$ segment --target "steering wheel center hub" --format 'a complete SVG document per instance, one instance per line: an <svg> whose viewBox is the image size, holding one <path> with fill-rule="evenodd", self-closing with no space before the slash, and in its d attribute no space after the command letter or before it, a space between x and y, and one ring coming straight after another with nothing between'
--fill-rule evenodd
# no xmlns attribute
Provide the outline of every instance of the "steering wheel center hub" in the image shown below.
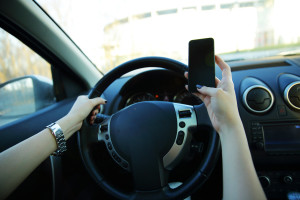
<svg viewBox="0 0 300 200"><path fill-rule="evenodd" d="M112 116L109 127L111 139L116 151L125 159L131 162L135 159L132 158L142 157L150 159L162 159L164 155L168 152L175 140L177 128L176 124L176 116L173 105L174 104L161 102L141 102L128 107Z"/></svg>

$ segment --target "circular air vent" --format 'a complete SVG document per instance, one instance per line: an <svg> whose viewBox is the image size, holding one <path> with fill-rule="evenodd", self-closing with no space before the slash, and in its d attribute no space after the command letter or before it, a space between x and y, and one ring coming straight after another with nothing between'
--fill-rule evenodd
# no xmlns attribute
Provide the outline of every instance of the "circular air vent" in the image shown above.
<svg viewBox="0 0 300 200"><path fill-rule="evenodd" d="M270 110L274 102L273 94L272 93L267 87L259 85L255 85L246 89L243 95L243 102L247 109L248 109L253 112L258 113L264 113Z"/></svg>
<svg viewBox="0 0 300 200"><path fill-rule="evenodd" d="M288 105L295 109L300 110L300 81L297 81L290 84L285 88L284 93L284 98Z"/></svg>

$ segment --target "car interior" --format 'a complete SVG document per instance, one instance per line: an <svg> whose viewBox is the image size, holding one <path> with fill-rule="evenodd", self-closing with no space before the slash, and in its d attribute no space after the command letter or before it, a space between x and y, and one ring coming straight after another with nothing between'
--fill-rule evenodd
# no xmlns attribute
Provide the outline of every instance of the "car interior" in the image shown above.
<svg viewBox="0 0 300 200"><path fill-rule="evenodd" d="M187 62L178 61L176 57L158 56L137 56L133 59L125 60L107 72L103 73L38 3L34 1L7 1L0 1L0 24L2 31L16 38L47 62L51 81L33 73L17 78L3 79L0 73L0 153L5 150L43 130L46 126L67 114L79 95L89 95L90 98L100 96L107 100L107 104L101 106L101 111L97 116L95 125L89 125L85 120L82 129L73 135L67 142L68 151L62 156L49 156L7 199L15 199L25 198L32 199L186 199L222 199L223 186L222 179L222 161L220 141L218 135L211 126L206 109L202 101L184 88L187 83L184 72L188 70ZM267 198L271 200L296 199L300 198L300 54L290 52L257 58L225 60L231 68L238 108L243 124L256 171ZM18 68L14 71L14 65L7 67L13 72L22 71L22 62L27 60L21 56ZM221 80L222 72L216 65L214 74ZM2 33L0 46L1 52L5 47L4 36ZM0 67L3 74L6 64L0 62ZM13 56L7 52L6 57ZM11 88L18 90L15 94Z"/></svg>

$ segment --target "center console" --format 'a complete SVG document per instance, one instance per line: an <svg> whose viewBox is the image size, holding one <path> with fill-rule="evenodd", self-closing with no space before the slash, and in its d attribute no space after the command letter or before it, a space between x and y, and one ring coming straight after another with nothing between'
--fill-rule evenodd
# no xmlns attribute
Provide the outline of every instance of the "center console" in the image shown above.
<svg viewBox="0 0 300 200"><path fill-rule="evenodd" d="M249 141L250 148L253 154L254 161L257 165L257 171L259 179L269 199L288 199L288 195L296 194L300 194L300 170L299 166L300 162L300 121L280 121L276 122L251 122L251 137Z"/></svg>
<svg viewBox="0 0 300 200"><path fill-rule="evenodd" d="M249 76L241 80L240 85L240 95L243 107L240 112L245 128L249 145L256 170L260 181L266 194L268 199L276 200L293 199L300 199L300 76L290 73L281 73L283 74L270 75L270 79L260 79L259 77Z"/></svg>

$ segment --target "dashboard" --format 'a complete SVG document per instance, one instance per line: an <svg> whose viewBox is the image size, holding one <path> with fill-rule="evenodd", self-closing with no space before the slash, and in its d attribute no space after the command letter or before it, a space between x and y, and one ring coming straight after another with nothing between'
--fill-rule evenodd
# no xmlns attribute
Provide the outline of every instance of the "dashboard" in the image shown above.
<svg viewBox="0 0 300 200"><path fill-rule="evenodd" d="M300 78L300 57L283 57L257 60L247 61L243 61L228 63L231 67L239 111L246 133L249 145L256 170L263 187L267 195L268 199L284 199L293 194L300 191ZM144 71L131 76L125 76L118 79L105 91L104 96L111 102L108 106L106 112L115 112L129 105L142 101L166 101L175 102L192 105L198 105L202 103L201 100L189 93L185 88L187 81L182 75L160 68ZM221 78L221 70L216 66L216 77Z"/></svg>
<svg viewBox="0 0 300 200"><path fill-rule="evenodd" d="M288 195L294 192L299 192L300 184L300 175L299 171L300 159L300 153L299 149L300 141L300 103L300 88L299 79L300 75L299 58L283 58L281 59L262 60L255 63L245 63L244 66L232 66L233 76L240 114L246 131L247 137L253 160L263 187L269 199L286 199Z"/></svg>

